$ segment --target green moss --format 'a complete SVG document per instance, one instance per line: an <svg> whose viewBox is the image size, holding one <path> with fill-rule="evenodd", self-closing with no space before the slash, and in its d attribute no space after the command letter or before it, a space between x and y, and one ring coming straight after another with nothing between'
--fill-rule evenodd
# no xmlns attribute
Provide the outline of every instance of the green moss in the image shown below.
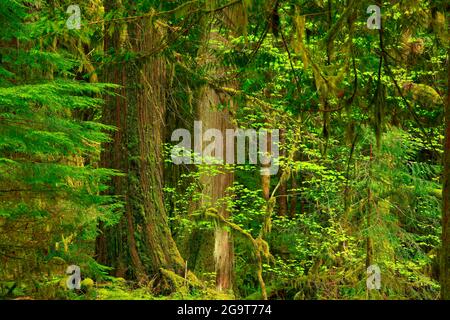
<svg viewBox="0 0 450 320"><path fill-rule="evenodd" d="M85 279L81 281L81 288L85 290L89 290L93 288L95 283L94 282L91 278L85 278Z"/></svg>

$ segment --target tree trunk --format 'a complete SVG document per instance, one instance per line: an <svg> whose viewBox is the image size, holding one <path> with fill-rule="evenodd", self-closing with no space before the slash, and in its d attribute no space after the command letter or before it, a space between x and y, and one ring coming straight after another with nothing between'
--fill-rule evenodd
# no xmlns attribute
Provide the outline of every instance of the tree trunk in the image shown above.
<svg viewBox="0 0 450 320"><path fill-rule="evenodd" d="M281 182L278 190L278 194L279 216L286 216L288 212L288 195L287 197L288 189L288 180L286 179L286 180ZM280 130L279 140L280 148L280 155L282 159L286 159L286 151L285 134L285 130ZM283 170L280 170L279 175L280 180L283 175Z"/></svg>
<svg viewBox="0 0 450 320"><path fill-rule="evenodd" d="M269 172L270 170L270 164L262 163L261 168L261 188L263 196L263 198L267 201L269 201L271 196L270 191L271 176ZM271 138L271 134L269 131L267 134L267 145L266 149L268 154L271 154L272 150L271 145L272 147Z"/></svg>
<svg viewBox="0 0 450 320"><path fill-rule="evenodd" d="M105 146L101 156L101 163L103 167L117 169L126 175L112 178L109 194L124 196L125 203L124 208L125 213L119 224L112 228L106 228L101 224L102 234L97 238L96 247L98 261L113 268L115 275L119 277L136 277L140 279L145 276L144 268L137 252L132 208L129 202L129 195L130 177L129 164L130 150L128 150L127 142L130 134L128 128L130 117L128 113L128 101L123 97L127 97L127 90L125 86L116 91L117 96L106 96L102 122L118 127L113 136L113 141ZM125 85L127 78L127 69L125 63L121 62L104 67L102 74L103 82ZM105 32L104 51L120 52L124 45L124 40L119 36L124 29L123 25L115 26L116 30L112 34ZM120 1L105 1L104 5L106 13L121 6Z"/></svg>
<svg viewBox="0 0 450 320"><path fill-rule="evenodd" d="M450 85L450 51L449 49L447 64L448 71L447 100L445 106L445 131L444 162L443 185L443 202L442 225L442 241L440 270L441 284L441 299L446 300L450 300L450 90L448 89Z"/></svg>
<svg viewBox="0 0 450 320"><path fill-rule="evenodd" d="M206 85L201 91L199 99L198 112L198 116L203 125L203 132L209 129L216 129L221 132L223 139L223 155L214 154L215 157L221 158L225 163L227 151L225 140L226 134L226 129L232 129L231 116L230 111L226 109L218 111L218 107L225 102L229 102L230 109L234 107L232 101L223 101L226 99L218 93L212 88ZM216 288L220 291L227 291L232 290L234 267L234 255L232 234L219 224L215 227L214 238L214 267L216 275ZM219 200L226 196L226 190L233 185L234 178L234 174L223 167L219 165L218 168L222 173L216 175L204 174L200 177L200 182L202 186L202 196L203 194L202 206L212 206L217 210L219 215L223 216L226 220L230 217L225 203L220 203ZM206 37L205 42L205 46L201 51L199 56L201 63L215 66L219 64L218 58L214 55L215 41L226 43L226 40L216 32L210 32ZM211 74L218 77L224 72L212 66ZM202 145L197 147L203 150L204 146ZM210 141L204 141L209 145ZM210 238L207 234L203 236Z"/></svg>
<svg viewBox="0 0 450 320"><path fill-rule="evenodd" d="M298 192L297 189L298 186L297 181L297 173L294 173L294 174L291 180L291 189L294 191L291 191L290 200L290 207L289 214L290 218L294 219L296 217L297 203Z"/></svg>
<svg viewBox="0 0 450 320"><path fill-rule="evenodd" d="M117 275L127 275L145 281L150 274L158 273L161 268L173 271L181 276L184 271L184 263L170 232L163 200L163 164L162 151L164 132L164 119L166 103L166 96L164 91L166 84L165 60L161 57L156 56L124 62L114 62L104 70L104 81L122 85L119 96L107 98L104 114L104 122L118 127L112 143L106 146L102 158L103 165L126 173L125 177L117 177L113 180L111 192L115 195L123 195L125 203L125 214L118 225L111 228L103 228L104 232L97 242L98 257L100 262L113 266ZM116 25L112 37L105 33L105 53L112 49L117 55L125 45L135 52L150 52L157 48L162 37L162 31L157 28L147 18L129 23L127 30L127 40L124 40L124 28ZM118 1L105 1L105 12L121 7ZM127 269L131 264L131 270Z"/></svg>

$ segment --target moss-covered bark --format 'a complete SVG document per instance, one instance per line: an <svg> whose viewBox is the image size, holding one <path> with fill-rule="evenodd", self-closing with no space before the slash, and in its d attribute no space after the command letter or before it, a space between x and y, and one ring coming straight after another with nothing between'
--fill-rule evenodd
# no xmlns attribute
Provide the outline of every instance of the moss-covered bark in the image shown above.
<svg viewBox="0 0 450 320"><path fill-rule="evenodd" d="M164 130L164 117L166 106L166 62L163 57L154 55L144 58L136 57L128 61L115 61L104 69L104 81L123 85L118 97L108 98L104 112L104 121L118 127L112 143L106 146L103 156L105 166L123 171L127 175L114 179L111 192L117 195L124 195L125 213L120 223L112 228L107 228L97 242L98 257L100 261L113 267L116 274L122 276L126 275L143 280L156 273L162 276L161 269L167 269L181 275L184 273L184 262L171 235L163 200L163 158L162 154ZM150 18L130 22L126 25L115 25L113 35L105 37L105 53L112 49L116 54L125 49L134 52L151 52L157 49L163 36L163 31L154 26ZM105 11L121 8L122 4L118 2L105 1Z"/></svg>
<svg viewBox="0 0 450 320"><path fill-rule="evenodd" d="M442 233L441 265L440 271L441 281L441 299L450 300L450 92L447 92L447 97L445 114L446 130L445 128L446 136L445 145L444 149L445 153L444 157L443 192L442 194L443 198ZM450 63L448 62L448 82L447 91L450 84ZM448 52L450 58L450 49Z"/></svg>

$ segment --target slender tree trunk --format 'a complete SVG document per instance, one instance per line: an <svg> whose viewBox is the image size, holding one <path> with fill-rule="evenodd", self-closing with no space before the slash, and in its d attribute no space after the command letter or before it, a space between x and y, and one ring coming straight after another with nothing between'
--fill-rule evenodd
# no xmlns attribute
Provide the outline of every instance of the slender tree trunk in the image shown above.
<svg viewBox="0 0 450 320"><path fill-rule="evenodd" d="M166 102L165 90L166 80L165 60L161 57L152 57L124 62L114 62L104 70L104 81L122 85L119 96L108 98L104 112L104 121L118 127L112 143L106 146L102 158L103 165L126 173L125 177L117 177L113 180L111 192L115 195L123 195L125 203L125 214L118 225L111 228L103 228L103 233L97 241L98 260L113 267L117 275L127 275L145 281L150 274L158 273L162 269L171 270L180 275L184 273L184 263L170 232L163 200L163 166L162 151L164 131L164 118ZM125 46L135 52L150 52L158 46L163 32L155 27L149 19L142 19L137 22L131 22L125 30L117 24L111 37L109 31L105 32L105 53L112 49L117 55ZM120 1L105 1L105 12L121 7Z"/></svg>
<svg viewBox="0 0 450 320"><path fill-rule="evenodd" d="M443 202L442 225L442 241L440 270L441 284L441 299L446 300L450 300L450 92L449 88L450 84L450 51L449 49L447 62L448 71L447 100L445 106L445 131L444 162L443 185Z"/></svg>
<svg viewBox="0 0 450 320"><path fill-rule="evenodd" d="M288 190L287 185L287 181L285 181L281 183L279 189L278 188L279 195L278 199L279 203L279 212L278 210L279 216L286 216L288 211L287 191ZM282 174L282 172L280 175L281 178Z"/></svg>
<svg viewBox="0 0 450 320"><path fill-rule="evenodd" d="M260 166L262 167L261 178L261 191L262 189L263 198L267 201L269 201L271 196L270 191L271 176L269 172L270 168L270 164L264 164L264 163ZM269 154L272 152L271 147L272 147L271 138L271 134L269 131L267 134L267 145L266 149Z"/></svg>
<svg viewBox="0 0 450 320"><path fill-rule="evenodd" d="M372 178L372 170L373 152L373 148L371 143L370 147L369 174L367 204L367 227L366 248L366 269L373 264L373 240L370 232L372 225L372 210L373 212L372 201L373 198L371 186ZM370 299L371 293L369 289L366 289L367 299Z"/></svg>
<svg viewBox="0 0 450 320"><path fill-rule="evenodd" d="M294 174L291 180L291 188L293 191L291 192L290 199L290 208L289 215L291 219L295 218L296 214L297 207L297 203L298 191L296 190L298 186L297 181L297 173L294 173Z"/></svg>
<svg viewBox="0 0 450 320"><path fill-rule="evenodd" d="M286 216L288 211L288 197L287 195L288 189L287 185L289 181L285 180L280 185L278 192L279 193L278 200L279 210L278 212L280 216ZM283 159L284 158L286 157L285 140L285 130L280 130L280 136L279 140L280 148L280 155ZM281 178L283 174L283 170L280 170L279 176L281 180Z"/></svg>
<svg viewBox="0 0 450 320"><path fill-rule="evenodd" d="M270 175L266 174L262 174L264 175L261 175L261 187L263 195L263 197L267 202L270 198ZM265 169L268 169L269 165L263 165L264 170Z"/></svg>

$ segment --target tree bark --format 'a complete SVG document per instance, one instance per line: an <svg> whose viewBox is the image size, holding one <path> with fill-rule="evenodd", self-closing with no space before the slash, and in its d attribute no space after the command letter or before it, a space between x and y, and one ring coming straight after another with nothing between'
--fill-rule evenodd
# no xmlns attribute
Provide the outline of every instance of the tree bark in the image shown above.
<svg viewBox="0 0 450 320"><path fill-rule="evenodd" d="M288 182L287 180L280 182L280 186L278 190L279 195L278 193L279 216L286 216L288 212L288 195L287 197L288 189ZM280 156L284 159L286 159L286 151L285 134L285 130L280 130L279 140L280 148ZM280 180L283 175L283 171L280 167L280 169L279 176Z"/></svg>
<svg viewBox="0 0 450 320"><path fill-rule="evenodd" d="M232 290L233 277L234 271L234 257L233 242L231 233L218 224L214 233L214 261L216 277L216 288L220 291L227 291ZM211 129L218 129L222 134L225 142L226 133L226 129L232 129L231 116L229 110L218 110L217 107L224 102L220 94L210 87L204 87L201 92L198 112L199 120L202 121L204 130ZM222 173L213 176L206 174L202 175L200 179L204 201L202 203L209 203L219 212L217 213L226 219L229 219L229 212L225 204L217 201L226 196L226 190L233 185L234 178L234 174L223 167L219 166ZM218 65L217 58L207 49L202 55L202 59L204 63ZM217 34L211 32L206 42L207 47L211 41L218 40L222 42L226 41ZM225 162L227 152L226 143L223 143L223 153L222 157ZM215 69L212 73L219 75L221 71Z"/></svg>
<svg viewBox="0 0 450 320"><path fill-rule="evenodd" d="M445 106L445 134L444 157L443 188L443 195L442 230L442 241L440 269L441 291L441 299L446 300L450 300L450 92L449 88L450 84L450 51L449 49L447 64L448 71L447 100Z"/></svg>
<svg viewBox="0 0 450 320"><path fill-rule="evenodd" d="M124 195L125 213L119 224L110 228L103 228L103 233L96 242L99 261L113 267L117 275L125 275L143 280L163 269L171 270L180 275L184 274L184 262L172 237L163 200L163 164L162 151L164 132L164 118L166 106L166 78L165 59L156 55L148 58L135 58L130 61L113 62L104 72L104 81L122 85L119 96L107 98L104 114L104 122L118 127L112 143L106 145L102 157L104 167L117 169L125 173L125 177L117 177L113 180L110 192L115 195ZM117 55L125 46L135 52L151 52L157 48L163 35L161 30L154 26L149 18L131 22L125 29L116 25L111 37L109 31L105 32L105 53L112 49ZM118 1L105 1L105 12L116 9L123 5Z"/></svg>
<svg viewBox="0 0 450 320"><path fill-rule="evenodd" d="M290 206L289 215L291 219L294 219L296 217L297 203L298 192L297 189L298 186L297 181L297 173L294 173L294 174L291 180L291 188L293 191L291 192L290 199Z"/></svg>

